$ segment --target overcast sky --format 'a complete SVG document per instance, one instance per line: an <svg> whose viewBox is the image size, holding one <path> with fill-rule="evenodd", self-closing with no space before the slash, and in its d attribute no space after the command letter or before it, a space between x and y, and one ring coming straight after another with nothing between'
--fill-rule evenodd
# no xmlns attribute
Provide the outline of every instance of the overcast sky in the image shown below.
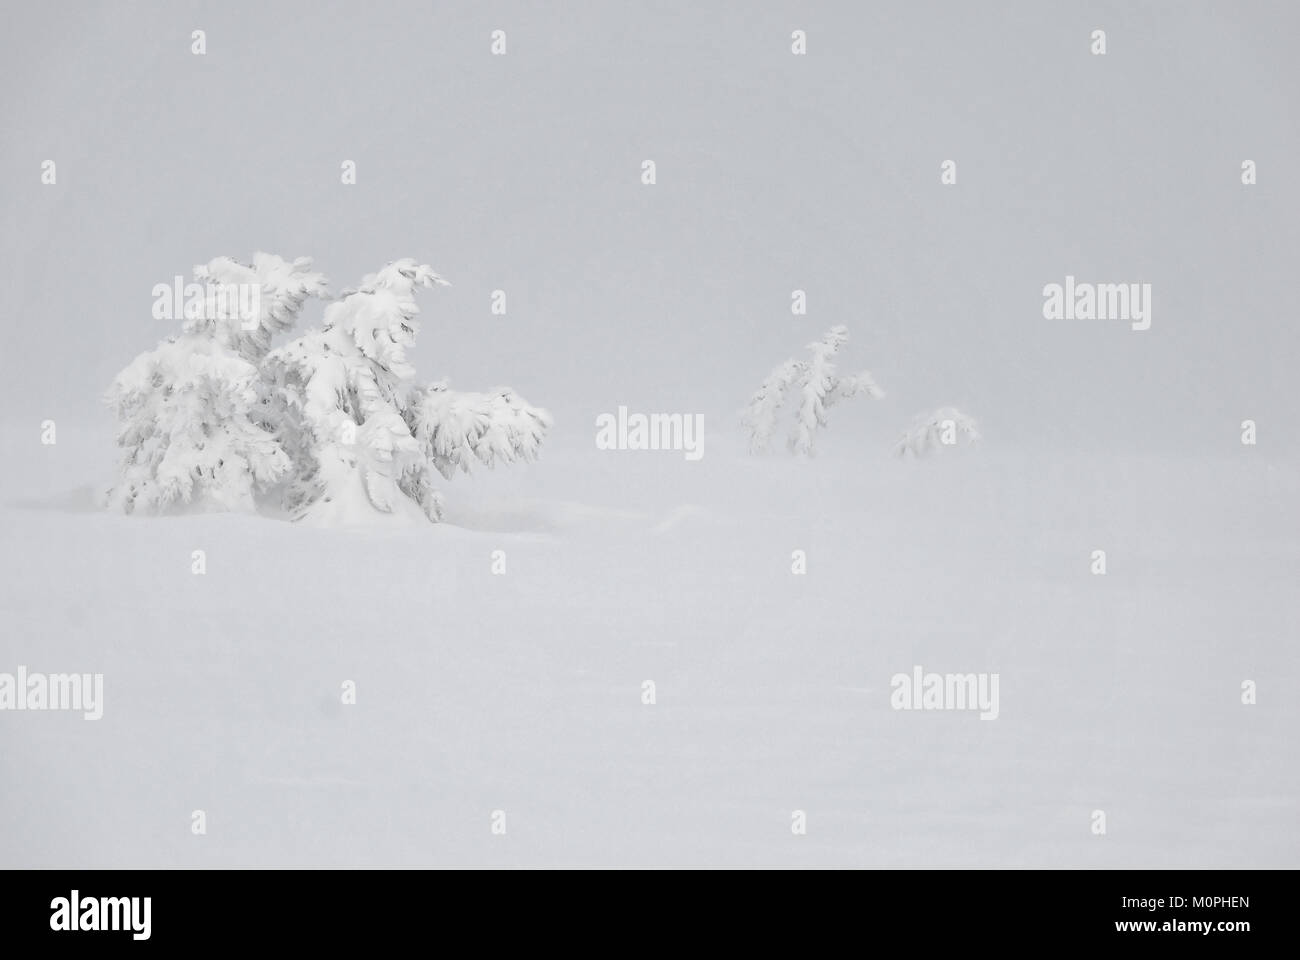
<svg viewBox="0 0 1300 960"><path fill-rule="evenodd" d="M454 286L425 294L424 328L413 358L421 376L473 390L507 382L557 415L556 440L590 443L596 414L626 403L635 410L705 414L709 431L725 429L769 368L837 322L852 330L846 366L871 368L890 397L842 414L842 434L884 443L916 412L953 402L982 420L990 445L1179 451L1199 456L1232 450L1242 418L1260 420L1260 450L1294 452L1297 225L1297 6L1292 3L589 3L275 2L9 3L0 40L0 167L4 183L1 386L6 421L111 422L97 399L116 371L177 326L151 318L152 287L217 255L309 255L339 290L389 260L408 255L434 265ZM1125 321L1045 321L1042 288L1070 274L1082 281L1152 284L1152 329L1134 333ZM793 289L807 290L808 316L790 314ZM507 316L488 312L494 288L507 291ZM957 162L957 185L940 184L940 163ZM1092 30L1106 30L1107 55L1090 53ZM1244 159L1257 162L1258 185L1241 185ZM506 31L507 55L490 54L494 29ZM794 29L807 31L807 55L791 54ZM342 161L356 161L357 184L340 183ZM56 161L57 184L40 183L44 160ZM657 184L640 183L645 159L657 163ZM193 30L206 31L206 55L191 53Z"/></svg>

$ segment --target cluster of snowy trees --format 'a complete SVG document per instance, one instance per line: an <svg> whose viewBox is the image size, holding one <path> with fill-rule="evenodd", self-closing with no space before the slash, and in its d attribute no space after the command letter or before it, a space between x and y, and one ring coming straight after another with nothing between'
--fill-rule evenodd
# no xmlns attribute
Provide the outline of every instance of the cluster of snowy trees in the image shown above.
<svg viewBox="0 0 1300 960"><path fill-rule="evenodd" d="M774 368L751 398L741 417L751 453L762 453L769 449L787 399L792 399L787 446L792 453L802 456L814 456L816 432L827 425L827 410L839 401L863 395L879 399L885 395L868 371L846 376L837 375L835 359L850 337L846 326L834 326L820 340L807 344L809 359L791 358ZM895 445L895 455L924 457L945 446L955 445L961 438L970 444L981 439L975 420L953 407L942 407L931 414L918 417Z"/></svg>
<svg viewBox="0 0 1300 960"><path fill-rule="evenodd" d="M438 521L443 512L433 473L450 479L456 472L535 459L551 424L550 416L506 387L482 394L452 391L445 382L419 383L405 353L419 332L417 290L447 283L428 266L403 258L364 278L360 286L331 297L325 279L306 257L291 261L259 252L248 265L222 256L193 270L205 293L185 315L182 331L135 358L114 380L106 396L119 421L117 440L123 451L120 477L108 495L109 506L128 513L187 509L253 511L270 509L327 524L356 522L379 513ZM795 454L809 456L834 404L859 396L884 397L871 373L839 374L836 359L850 335L838 325L807 347L808 357L790 359L775 368L752 397L741 418L753 453L768 450L777 432L783 408L789 407L786 445ZM894 447L898 455L924 456L945 446L981 438L974 420L953 407L945 407L916 420ZM319 326L273 350L273 338L293 328L311 298L328 301ZM249 317L217 306L232 303L253 305ZM256 297L235 296L251 288Z"/></svg>
<svg viewBox="0 0 1300 960"><path fill-rule="evenodd" d="M226 310L196 311L176 334L137 358L115 378L106 396L119 421L117 441L123 451L120 478L107 497L110 506L125 512L162 512L181 507L248 511L283 507L294 519L309 518L322 523L353 522L378 513L440 519L443 505L432 478L435 470L448 479L458 470L535 458L552 420L507 387L487 393L455 392L444 382L420 384L405 356L419 329L416 290L447 283L429 267L403 258L364 278L360 286L330 297L326 280L305 257L291 261L259 252L248 265L223 257L195 269L195 277L211 290L253 284L260 289L254 317L231 316ZM330 300L319 327L273 350L271 338L294 327L308 299Z"/></svg>

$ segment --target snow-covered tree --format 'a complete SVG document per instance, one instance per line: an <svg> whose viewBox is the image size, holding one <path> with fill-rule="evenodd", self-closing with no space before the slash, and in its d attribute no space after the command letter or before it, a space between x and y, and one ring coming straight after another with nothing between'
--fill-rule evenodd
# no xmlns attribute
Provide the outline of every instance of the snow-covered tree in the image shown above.
<svg viewBox="0 0 1300 960"><path fill-rule="evenodd" d="M945 446L954 446L964 439L967 444L978 442L981 438L976 421L953 406L938 408L931 414L919 416L902 436L895 446L895 455L901 457L911 454L915 459L927 456Z"/></svg>
<svg viewBox="0 0 1300 960"><path fill-rule="evenodd" d="M194 269L204 294L187 313L181 334L164 339L155 349L140 355L114 379L106 397L118 420L117 443L123 450L119 481L108 493L108 505L126 512L161 512L180 505L202 509L253 510L257 493L270 487L288 472L291 462L275 438L262 426L257 359L263 354L272 334L292 324L307 297L324 292L325 278L311 271L310 259L289 261L259 252L250 267L222 257ZM241 299L233 293L242 283L256 295L242 301L255 306L245 317L227 308Z"/></svg>
<svg viewBox="0 0 1300 960"><path fill-rule="evenodd" d="M810 456L815 454L815 432L827 424L827 410L837 402L863 394L876 398L884 395L868 371L846 377L836 374L835 358L849 338L847 327L835 326L820 340L806 345L811 355L808 360L790 359L775 368L751 398L742 416L742 424L747 433L751 452L763 452L768 449L777 426L780 410L789 395L796 392L798 400L788 446L796 454Z"/></svg>
<svg viewBox="0 0 1300 960"><path fill-rule="evenodd" d="M505 388L492 394L463 394L448 390L445 383L417 386L405 353L418 331L416 289L447 283L429 267L404 258L365 278L360 288L346 292L326 309L322 326L268 354L264 366L270 387L268 421L294 463L285 491L285 503L293 515L328 524L354 521L376 513L441 518L442 502L432 483L431 468L450 477L457 466L467 471L473 461L489 466L534 458L550 424L550 416Z"/></svg>
<svg viewBox="0 0 1300 960"><path fill-rule="evenodd" d="M292 515L325 523L348 522L381 513L438 520L442 504L431 480L434 469L448 477L477 463L487 465L534 459L550 425L550 416L505 387L486 394L453 392L443 383L418 385L405 355L418 330L415 289L445 283L432 269L408 259L390 264L329 304L320 327L272 351L272 337L291 328L309 296L327 297L326 282L306 258L290 261L258 252L250 266L222 257L195 268L196 295L186 295L183 330L139 357L116 377L107 396L119 419L118 441L124 450L120 480L108 495L110 505L127 512L160 511L180 505L210 509L251 510L262 504L286 506Z"/></svg>

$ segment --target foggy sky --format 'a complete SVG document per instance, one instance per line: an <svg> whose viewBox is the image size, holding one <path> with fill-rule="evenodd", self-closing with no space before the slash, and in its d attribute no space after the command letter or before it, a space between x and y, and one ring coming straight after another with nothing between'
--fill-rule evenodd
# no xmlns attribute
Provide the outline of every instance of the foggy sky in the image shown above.
<svg viewBox="0 0 1300 960"><path fill-rule="evenodd" d="M476 390L506 382L556 414L556 442L591 443L595 415L618 408L705 414L709 430L732 430L736 412L770 368L836 322L852 330L845 368L870 368L890 396L837 413L843 436L866 445L886 445L913 414L950 402L980 418L990 445L1232 453L1242 418L1260 421L1260 452L1294 452L1292 367L1299 345L1291 284L1297 256L1296 5L1285 3L315 3L266 3L27 3L8 5L0 47L3 194L0 385L8 424L110 421L98 398L117 370L179 326L151 318L152 287L217 255L311 255L337 291L402 255L433 264L454 286L422 295L424 328L412 357L421 377ZM1071 274L1082 281L1153 284L1153 329L1133 333L1123 321L1045 321L1042 288ZM790 314L790 292L807 290L808 316ZM1089 53L1091 30L1107 30L1107 56ZM508 316L491 316L488 296L506 290ZM489 54L492 30L507 31L508 55ZM807 31L808 55L791 55L791 30ZM1257 162L1259 185L1241 186L1242 160ZM58 185L40 184L41 161L56 160ZM940 185L940 163L957 162L958 184ZM657 162L657 185L640 184L642 160ZM357 162L357 185L340 184L340 163ZM207 55L191 54L192 30L206 30Z"/></svg>

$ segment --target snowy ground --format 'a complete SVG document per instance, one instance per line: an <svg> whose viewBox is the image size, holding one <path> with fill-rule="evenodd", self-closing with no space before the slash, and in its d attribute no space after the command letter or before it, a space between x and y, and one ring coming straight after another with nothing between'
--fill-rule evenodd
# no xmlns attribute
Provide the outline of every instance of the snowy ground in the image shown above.
<svg viewBox="0 0 1300 960"><path fill-rule="evenodd" d="M685 466L679 453L601 452L559 439L536 464L445 484L450 523L403 530L325 531L251 517L127 518L94 510L86 479L109 476L108 427L61 427L56 447L36 446L33 432L5 434L5 456L33 466L6 474L0 498L0 670L103 672L106 706L98 723L65 713L0 713L0 866L579 864L1203 866L1300 866L1296 580L1300 569L1300 469L1231 449L1219 460L1013 455L988 447L917 464L859 452L832 430L816 462L748 458L712 435L703 461ZM889 679L918 665L938 671L1000 674L1000 716L891 710ZM1107 550L1108 575L1088 572L1093 549ZM792 550L807 551L808 575L790 574ZM807 836L791 834L791 811L807 811ZM1258 705L1240 704L1246 679L1258 682ZM208 834L191 834L192 810L206 811ZM356 706L340 703L343 680L357 683ZM191 574L193 550L206 550L207 574ZM491 574L492 551L506 551L507 574ZM507 835L490 832L495 809L506 810ZM1107 812L1106 836L1090 832L1095 809ZM640 702L645 679L656 682L657 704Z"/></svg>

